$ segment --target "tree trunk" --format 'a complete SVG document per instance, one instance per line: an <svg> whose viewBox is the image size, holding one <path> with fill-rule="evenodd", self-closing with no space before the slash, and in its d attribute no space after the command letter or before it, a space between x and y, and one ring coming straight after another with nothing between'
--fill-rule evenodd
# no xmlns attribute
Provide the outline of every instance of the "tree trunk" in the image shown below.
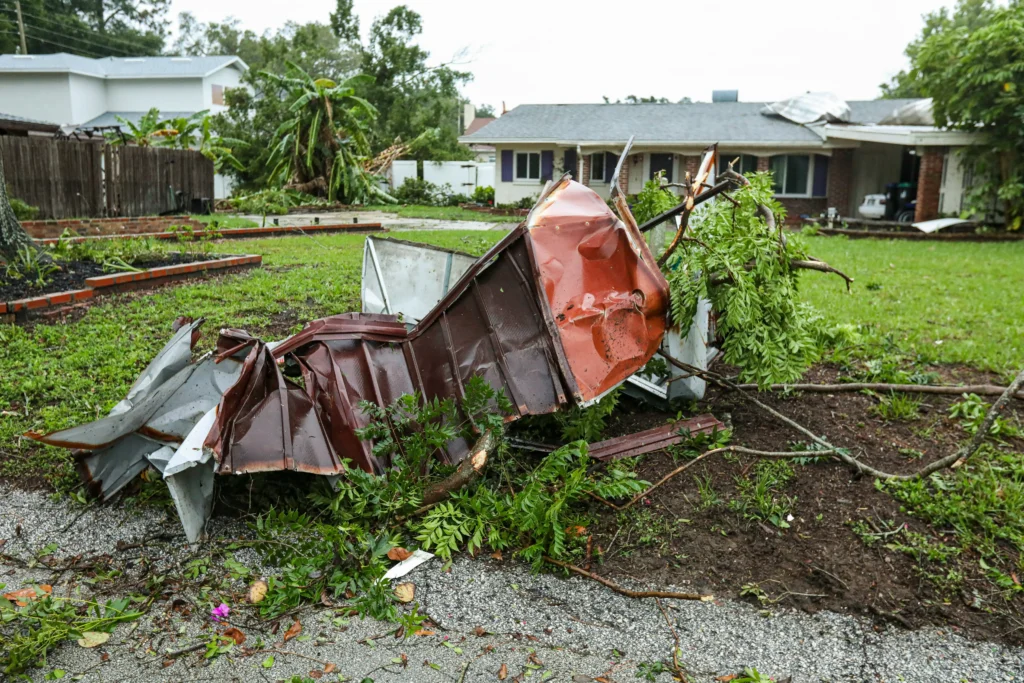
<svg viewBox="0 0 1024 683"><path fill-rule="evenodd" d="M19 253L23 253L26 247L34 251L37 247L32 239L20 225L16 217L8 199L2 156L0 154L0 255L9 262L15 260Z"/></svg>

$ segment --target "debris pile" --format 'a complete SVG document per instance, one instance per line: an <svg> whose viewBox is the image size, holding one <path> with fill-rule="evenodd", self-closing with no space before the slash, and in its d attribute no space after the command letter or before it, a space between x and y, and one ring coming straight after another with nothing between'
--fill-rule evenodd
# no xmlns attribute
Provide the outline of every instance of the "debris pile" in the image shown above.
<svg viewBox="0 0 1024 683"><path fill-rule="evenodd" d="M312 322L294 337L270 344L239 330L221 330L216 352L190 362L203 320L180 319L174 335L111 414L95 422L45 435L27 435L46 444L74 449L79 471L95 495L107 500L150 464L164 474L189 541L199 539L212 508L213 475L290 470L333 476L344 475L347 460L368 472L381 473L387 467L355 433L370 422L359 406L363 400L383 407L410 393L424 398L464 398L467 381L477 375L512 401L514 418L557 411L570 405L589 406L645 366L659 348L668 326L668 285L632 218L623 223L594 191L566 177L548 186L526 219L456 279L449 271L440 282L441 298L410 329L400 321L374 249L380 242L367 246L384 312L339 315ZM468 457L472 444L456 438L439 457L454 464Z"/></svg>

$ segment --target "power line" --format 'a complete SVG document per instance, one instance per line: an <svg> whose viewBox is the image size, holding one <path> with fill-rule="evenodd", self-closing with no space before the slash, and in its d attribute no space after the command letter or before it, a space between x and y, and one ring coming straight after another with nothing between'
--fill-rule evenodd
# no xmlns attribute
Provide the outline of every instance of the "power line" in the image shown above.
<svg viewBox="0 0 1024 683"><path fill-rule="evenodd" d="M84 43L98 46L101 50L92 50L101 54L105 51L116 52L116 56L132 56L133 53L124 52L122 48L110 46L99 42L90 40L76 36L72 34L63 33L47 29L30 23L25 24L27 30L40 31L60 37L64 37L69 41L76 43ZM72 49L81 49L79 48L69 48Z"/></svg>
<svg viewBox="0 0 1024 683"><path fill-rule="evenodd" d="M50 45L67 49L71 49L85 52L79 48L73 48L64 44L33 36L28 36L32 39ZM18 37L20 35L18 31L2 30L4 31L0 31L0 35L10 35ZM91 53L86 56L95 57L101 57L102 55Z"/></svg>
<svg viewBox="0 0 1024 683"><path fill-rule="evenodd" d="M53 26L58 26L64 31L56 31L38 26L36 29L63 36L76 41L91 42L106 49L117 49L129 56L138 52L130 52L124 47L111 46L110 43L119 43L135 51L149 51L153 46L145 46L141 43L135 42L131 39L104 34L85 25L61 25L49 18L22 9L22 14L26 17L32 17ZM75 31L93 37L100 38L102 42L93 41L71 33ZM0 6L0 11L15 12L11 7Z"/></svg>

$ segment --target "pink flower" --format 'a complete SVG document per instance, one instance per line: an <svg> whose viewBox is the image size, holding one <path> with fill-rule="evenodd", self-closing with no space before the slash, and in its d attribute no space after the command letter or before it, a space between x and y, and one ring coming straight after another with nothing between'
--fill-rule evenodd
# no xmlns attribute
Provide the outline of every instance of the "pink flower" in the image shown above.
<svg viewBox="0 0 1024 683"><path fill-rule="evenodd" d="M226 604L222 603L211 611L211 620L215 622L219 622L226 619L230 612L230 608Z"/></svg>

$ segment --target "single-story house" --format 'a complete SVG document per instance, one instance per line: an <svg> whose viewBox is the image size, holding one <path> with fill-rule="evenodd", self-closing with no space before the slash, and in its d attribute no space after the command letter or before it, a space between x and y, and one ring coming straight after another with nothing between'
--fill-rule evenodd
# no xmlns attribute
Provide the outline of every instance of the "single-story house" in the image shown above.
<svg viewBox="0 0 1024 683"><path fill-rule="evenodd" d="M833 207L841 216L853 216L864 195L884 192L887 183L916 183L916 221L961 211L963 171L950 151L971 143L971 134L937 129L934 125L883 125L884 121L901 120L893 114L922 104L916 100L843 101L830 94L808 94L780 104L728 101L684 104L580 104L520 105L479 130L459 138L462 143L494 145L498 162L494 201L506 205L537 194L545 181L564 172L605 194L615 181L626 194L635 194L660 171L669 182L678 182L687 171L694 175L703 149L717 142L721 160L740 159L737 171L774 171L777 196L793 220L802 215L818 215ZM800 106L808 97L812 104L823 99L833 107L816 119L799 119ZM634 145L617 178L612 177L621 152L630 136L634 136Z"/></svg>
<svg viewBox="0 0 1024 683"><path fill-rule="evenodd" d="M17 136L25 137L31 135L36 135L51 136L55 134L59 131L59 126L54 123L22 117L0 112L0 135Z"/></svg>

